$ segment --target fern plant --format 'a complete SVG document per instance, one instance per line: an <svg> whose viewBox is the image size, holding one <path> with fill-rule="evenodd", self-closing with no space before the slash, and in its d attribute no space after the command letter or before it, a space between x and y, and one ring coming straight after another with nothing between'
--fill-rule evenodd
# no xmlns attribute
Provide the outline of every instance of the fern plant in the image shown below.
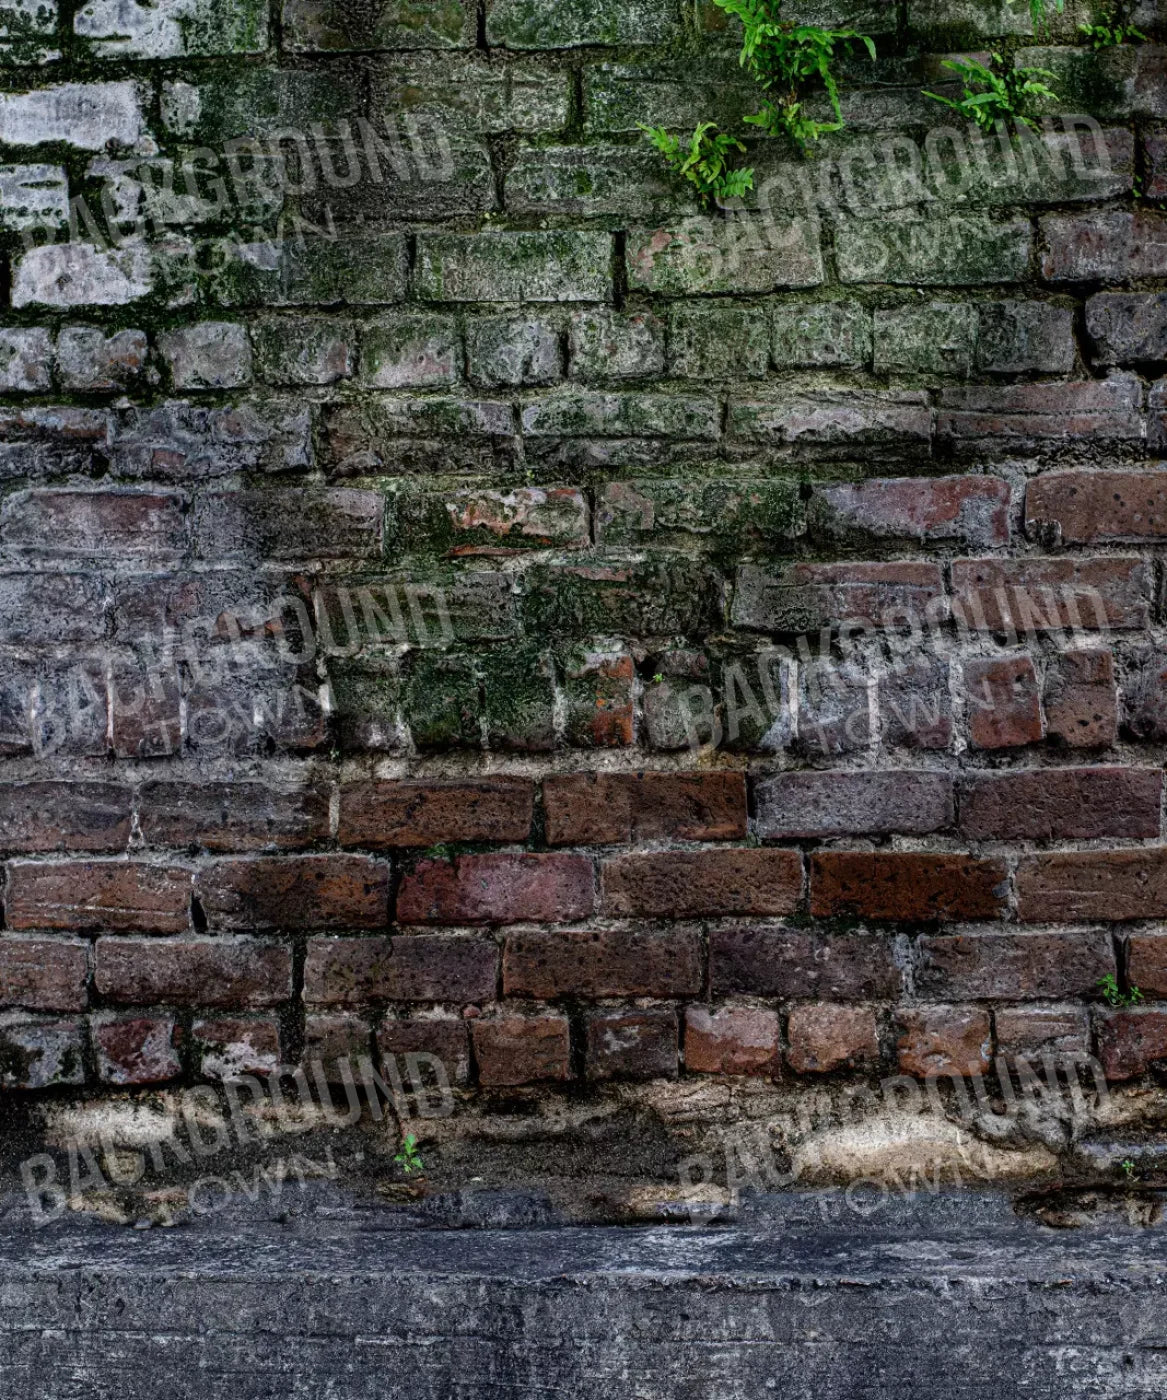
<svg viewBox="0 0 1167 1400"><path fill-rule="evenodd" d="M1116 4L1096 14L1098 23L1081 23L1078 30L1097 50L1121 45L1128 42L1146 42L1149 37L1128 20L1128 5Z"/></svg>
<svg viewBox="0 0 1167 1400"><path fill-rule="evenodd" d="M1063 13L1065 5L1065 0L1029 0L1032 21L1036 32L1048 27L1048 8L1057 13Z"/></svg>
<svg viewBox="0 0 1167 1400"><path fill-rule="evenodd" d="M655 148L661 153L672 170L691 185L706 202L740 198L753 187L753 168L730 168L731 152L745 152L746 148L738 139L719 131L714 123L702 122L689 137L677 137L662 127L640 126Z"/></svg>
<svg viewBox="0 0 1167 1400"><path fill-rule="evenodd" d="M992 67L987 67L975 59L947 60L941 65L962 79L964 88L961 98L953 99L925 90L924 95L947 106L983 130L991 131L999 121L1012 117L1036 129L1036 123L1026 111L1034 99L1056 100L1057 95L1045 80L1055 80L1057 75L1047 69L1036 67L1005 67L1001 54L992 53Z"/></svg>
<svg viewBox="0 0 1167 1400"><path fill-rule="evenodd" d="M832 66L838 50L858 45L865 48L873 60L877 54L872 38L849 29L824 29L781 19L782 0L714 0L721 10L740 19L744 30L739 62L766 95L763 110L744 120L774 135L785 131L803 151L824 133L840 130L844 126L837 82ZM803 95L807 83L820 82L828 96L835 120L821 123L806 112Z"/></svg>

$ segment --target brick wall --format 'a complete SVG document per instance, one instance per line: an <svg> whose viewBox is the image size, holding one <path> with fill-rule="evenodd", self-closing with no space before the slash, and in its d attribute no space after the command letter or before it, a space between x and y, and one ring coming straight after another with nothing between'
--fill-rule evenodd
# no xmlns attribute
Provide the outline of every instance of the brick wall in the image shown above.
<svg viewBox="0 0 1167 1400"><path fill-rule="evenodd" d="M1079 5L1039 38L1023 4L949 0L804 6L807 18L854 22L878 39L880 59L847 66L846 128L804 163L778 142L750 139L758 186L742 210L705 210L671 182L636 123L737 122L753 100L716 9L683 0L407 0L165 1L155 5L13 0L0 6L0 221L5 247L0 363L0 1080L6 1089L96 1089L258 1073L312 1056L429 1050L478 1103L499 1087L647 1080L960 1072L1043 1049L1094 1051L1117 1081L1167 1058L1167 852L1161 823L1167 684L1162 562L1167 515L1167 48L1157 6L1136 7L1151 43L1095 52L1078 44ZM1064 107L1035 135L977 144L919 91L944 80L935 55L993 44L1058 72ZM1108 973L1145 1000L1112 1009L1097 988Z"/></svg>

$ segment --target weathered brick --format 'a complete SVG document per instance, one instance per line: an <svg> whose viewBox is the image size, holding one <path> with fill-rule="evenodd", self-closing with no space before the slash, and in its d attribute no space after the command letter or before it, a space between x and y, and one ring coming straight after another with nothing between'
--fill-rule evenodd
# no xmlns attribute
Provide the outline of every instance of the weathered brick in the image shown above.
<svg viewBox="0 0 1167 1400"><path fill-rule="evenodd" d="M61 55L57 47L59 15L57 0L7 0L0 10L0 63L13 66L40 64L59 59Z"/></svg>
<svg viewBox="0 0 1167 1400"><path fill-rule="evenodd" d="M1036 632L1091 628L1108 629L1143 629L1149 625L1153 581L1146 562L1139 558L1108 557L1092 559L1042 558L953 560L952 567L953 611L960 627L975 631L990 631L1027 636Z"/></svg>
<svg viewBox="0 0 1167 1400"><path fill-rule="evenodd" d="M1033 536L1062 544L1089 544L1109 542L1155 542L1167 536L1167 474L1111 471L1093 472L1059 472L1038 477L1029 484L1026 495L1026 528Z"/></svg>
<svg viewBox="0 0 1167 1400"><path fill-rule="evenodd" d="M1045 250L1042 261L1042 275L1049 282L1116 282L1167 275L1167 219L1161 214L1141 210L1136 212L1100 212L1071 215L1052 215L1040 220L1040 234Z"/></svg>
<svg viewBox="0 0 1167 1400"><path fill-rule="evenodd" d="M96 861L13 862L9 865L5 909L7 927L15 929L59 929L73 931L104 929L166 933L179 933L190 926L191 870L180 866L106 860Z"/></svg>
<svg viewBox="0 0 1167 1400"><path fill-rule="evenodd" d="M1045 733L1037 673L1032 659L1027 655L1002 658L969 658L962 663L969 736L973 748L991 750L1018 747L1041 741Z"/></svg>
<svg viewBox="0 0 1167 1400"><path fill-rule="evenodd" d="M817 1002L792 1007L789 1018L787 1062L796 1073L828 1073L843 1067L853 1067L863 1062L878 1059L879 1053L878 1025L872 1008Z"/></svg>
<svg viewBox="0 0 1167 1400"><path fill-rule="evenodd" d="M158 1003L205 1008L264 1008L288 1001L292 993L292 954L289 946L247 938L150 939L105 937L97 941L95 987L102 996L117 1004L144 1005Z"/></svg>
<svg viewBox="0 0 1167 1400"><path fill-rule="evenodd" d="M472 30L468 30L467 15L461 0L380 0L356 10L342 0L283 0L283 24L288 43L293 49L324 52L393 49L445 49L472 46Z"/></svg>
<svg viewBox="0 0 1167 1400"><path fill-rule="evenodd" d="M912 540L926 542L954 539L971 548L1008 543L1010 490L1006 481L986 476L952 476L932 478L910 477L871 479L855 484L844 484L817 488L812 504L812 521L827 537L850 536Z"/></svg>
<svg viewBox="0 0 1167 1400"><path fill-rule="evenodd" d="M1071 749L1082 749L1113 746L1117 738L1118 722L1117 688L1112 652L1101 649L1082 649L1060 653L1050 658L1047 664L1043 700L1048 735Z"/></svg>
<svg viewBox="0 0 1167 1400"><path fill-rule="evenodd" d="M1114 970L1114 953L1108 933L986 933L922 938L919 947L920 963L916 972L916 990L925 997L964 999L996 999L1014 1001L1084 997L1093 993L1100 978Z"/></svg>
<svg viewBox="0 0 1167 1400"><path fill-rule="evenodd" d="M981 1008L950 1005L936 1005L900 1011L898 1018L901 1029L898 1045L899 1067L903 1073L922 1079L947 1075L965 1076L982 1074L989 1068L991 1053L991 1031L989 1013Z"/></svg>
<svg viewBox="0 0 1167 1400"><path fill-rule="evenodd" d="M512 49L551 49L595 45L644 45L664 43L680 34L680 14L668 0L638 0L630 5L619 0L599 0L593 4L581 6L560 0L538 3L534 0L497 0L488 16L487 37L489 44Z"/></svg>
<svg viewBox="0 0 1167 1400"><path fill-rule="evenodd" d="M489 388L508 386L544 385L554 383L562 377L561 335L555 324L543 318L527 316L478 317L466 324L466 350L469 378L474 384ZM448 351L444 332L435 328L423 344L420 359L426 376L423 382L453 382L456 368L452 350ZM446 381L440 377L448 365L451 371ZM416 376L406 382L417 384Z"/></svg>
<svg viewBox="0 0 1167 1400"><path fill-rule="evenodd" d="M254 325L251 329L257 375L265 383L290 387L330 385L352 377L356 363L355 330L350 322L322 317L299 317ZM367 345L374 348L378 343L378 326L366 328Z"/></svg>
<svg viewBox="0 0 1167 1400"><path fill-rule="evenodd" d="M976 364L979 369L996 374L1019 374L1031 372L1066 374L1072 370L1075 357L1075 345L1073 331L1073 312L1070 308L1036 301L1006 300L981 304L977 309L978 325Z"/></svg>
<svg viewBox="0 0 1167 1400"><path fill-rule="evenodd" d="M605 483L597 495L596 536L599 545L671 543L674 536L683 541L731 549L756 540L767 544L800 537L806 530L806 512L797 481L729 478L709 480L639 478Z"/></svg>
<svg viewBox="0 0 1167 1400"><path fill-rule="evenodd" d="M419 237L414 289L421 300L437 302L545 302L602 301L610 298L612 287L611 269L612 241L609 234L577 232L512 232L490 231L474 235L424 234Z"/></svg>
<svg viewBox="0 0 1167 1400"><path fill-rule="evenodd" d="M931 452L932 415L927 396L917 391L888 390L791 388L761 392L755 397L731 396L727 431L734 437L765 444L782 455L852 458L889 454L926 457Z"/></svg>
<svg viewBox="0 0 1167 1400"><path fill-rule="evenodd" d="M640 1011L599 1011L590 1013L586 1019L585 1074L589 1080L672 1078L676 1075L679 1055L677 1016L674 1010L644 1010Z"/></svg>
<svg viewBox="0 0 1167 1400"><path fill-rule="evenodd" d="M401 531L419 551L427 546L455 557L479 553L504 555L512 550L581 547L590 544L589 506L583 492L571 486L517 486L507 489L463 488L441 495L407 496L399 502L399 522Z"/></svg>
<svg viewBox="0 0 1167 1400"><path fill-rule="evenodd" d="M945 774L904 771L892 772L788 772L755 784L756 830L763 839L807 838L840 835L924 834L952 827L955 816L952 778Z"/></svg>
<svg viewBox="0 0 1167 1400"><path fill-rule="evenodd" d="M767 375L770 357L770 327L764 310L757 308L729 308L681 304L671 309L668 325L670 374L680 378L724 380Z"/></svg>
<svg viewBox="0 0 1167 1400"><path fill-rule="evenodd" d="M908 619L917 623L945 621L947 609L942 571L938 563L914 562L888 563L790 564L775 570L747 564L738 569L731 617L735 626L769 632L790 634L817 633L823 628L843 626L894 627Z"/></svg>
<svg viewBox="0 0 1167 1400"><path fill-rule="evenodd" d="M86 1038L84 1022L77 1020L31 1018L19 1013L0 1017L0 1088L7 1090L39 1090L62 1085L79 1085L85 1082L84 1046Z"/></svg>
<svg viewBox="0 0 1167 1400"><path fill-rule="evenodd" d="M146 297L154 291L162 254L145 246L135 245L118 249L99 249L82 241L32 247L15 262L13 270L12 305L17 308L36 306L59 308L120 306Z"/></svg>
<svg viewBox="0 0 1167 1400"><path fill-rule="evenodd" d="M970 304L933 302L925 306L877 310L874 317L874 368L876 373L917 373L968 376L973 364L978 325L976 308Z"/></svg>
<svg viewBox="0 0 1167 1400"><path fill-rule="evenodd" d="M88 1003L88 945L80 940L8 937L0 937L0 1006L42 1011L71 1011L84 1009Z"/></svg>
<svg viewBox="0 0 1167 1400"><path fill-rule="evenodd" d="M440 751L457 747L481 747L479 676L467 657L439 655L414 656L401 697L402 711L415 747L423 751ZM359 747L392 747L396 691L373 671L368 691L346 685L346 690L355 690L355 695L347 695L342 699L344 727L350 744Z"/></svg>
<svg viewBox="0 0 1167 1400"><path fill-rule="evenodd" d="M1109 838L1149 839L1160 835L1163 776L1158 770L1102 767L968 775L960 783L960 832L971 840L1091 840Z"/></svg>
<svg viewBox="0 0 1167 1400"><path fill-rule="evenodd" d="M586 774L548 777L544 780L543 795L547 824L547 840L550 845L630 844L663 839L699 841L740 840L746 836L746 793L744 776L734 773L644 773L636 774Z"/></svg>
<svg viewBox="0 0 1167 1400"><path fill-rule="evenodd" d="M416 112L423 120L434 113L462 129L484 134L543 134L561 131L568 119L571 81L570 71L548 68L538 59L513 58L504 65L497 54L447 52L414 52L380 59L372 75L372 110L400 113L411 119Z"/></svg>
<svg viewBox="0 0 1167 1400"><path fill-rule="evenodd" d="M458 857L451 861L423 861L402 879L397 898L397 918L401 923L502 924L530 921L562 923L589 916L595 903L594 876L591 860L580 856L521 854L487 854Z"/></svg>
<svg viewBox="0 0 1167 1400"><path fill-rule="evenodd" d="M183 1071L178 1050L182 1035L172 1016L142 1016L126 1017L103 1013L94 1018L91 1029L99 1079L102 1083L121 1086L162 1083L175 1078Z"/></svg>
<svg viewBox="0 0 1167 1400"><path fill-rule="evenodd" d="M678 926L663 930L522 931L508 934L503 953L503 985L506 996L527 996L545 1000L563 996L610 997L681 997L697 995L702 986L702 961L699 935L695 929Z"/></svg>
<svg viewBox="0 0 1167 1400"><path fill-rule="evenodd" d="M591 133L638 132L641 123L683 128L691 125L692 113L698 106L705 110L716 110L725 129L733 129L756 105L756 91L734 58L704 53L697 59L691 54L680 60L646 56L634 63L601 62L585 69L584 97L586 126Z"/></svg>
<svg viewBox="0 0 1167 1400"><path fill-rule="evenodd" d="M796 729L796 745L800 753L810 758L833 757L868 749L875 741L871 678L861 668L849 666L840 667L835 658L825 654L798 667L798 703Z"/></svg>
<svg viewBox="0 0 1167 1400"><path fill-rule="evenodd" d="M958 452L982 455L990 450L1005 452L1070 448L1086 442L1111 446L1142 442L1141 385L1131 374L1118 373L1103 381L1009 385L941 390L936 426L937 440Z"/></svg>
<svg viewBox="0 0 1167 1400"><path fill-rule="evenodd" d="M818 916L840 916L916 922L987 919L999 918L1005 911L1006 862L962 855L907 852L860 852L833 851L814 853L811 858L811 912Z"/></svg>
<svg viewBox="0 0 1167 1400"><path fill-rule="evenodd" d="M1167 1057L1167 1011L1149 1008L1138 1009L1101 1012L1096 1026L1098 1054L1108 1081L1117 1082L1136 1077Z"/></svg>
<svg viewBox="0 0 1167 1400"><path fill-rule="evenodd" d="M521 423L524 434L535 437L671 437L712 440L720 435L720 417L718 402L712 397L691 395L685 396L629 392L603 392L569 388L522 408Z"/></svg>
<svg viewBox="0 0 1167 1400"><path fill-rule="evenodd" d="M461 376L461 344L454 318L442 316L409 316L367 324L362 328L361 375L363 382L378 389L427 388L457 383ZM336 333L329 343L333 347L326 359L332 377L315 379L309 382L328 382L351 374L351 335ZM282 326L272 328L274 336L282 333Z"/></svg>
<svg viewBox="0 0 1167 1400"><path fill-rule="evenodd" d="M677 634L702 635L715 625L721 614L721 577L704 561L673 554L631 559L599 553L585 561L554 561L531 568L525 576L524 619L528 633L535 636L582 637L619 635L645 637Z"/></svg>
<svg viewBox="0 0 1167 1400"><path fill-rule="evenodd" d="M242 491L210 493L199 498L194 515L194 533L199 554L217 560L233 557L299 560L311 558L378 558L382 551L384 499L377 492L344 488L318 490Z"/></svg>
<svg viewBox="0 0 1167 1400"><path fill-rule="evenodd" d="M933 217L883 215L882 219L841 217L835 233L840 279L846 284L875 283L929 286L955 286L1021 282L1027 274L1032 242L1031 226L1027 219L999 220L976 214Z"/></svg>
<svg viewBox="0 0 1167 1400"><path fill-rule="evenodd" d="M440 1061L450 1085L464 1085L470 1077L470 1048L469 1023L460 1016L440 1014L412 1017L389 1016L381 1023L376 1036L377 1047L382 1054L398 1056L429 1055Z"/></svg>
<svg viewBox="0 0 1167 1400"><path fill-rule="evenodd" d="M128 407L120 411L114 448L116 471L125 478L181 482L250 471L281 472L313 465L312 408L301 400L269 399L260 404L246 403L225 407L171 400L152 407Z"/></svg>
<svg viewBox="0 0 1167 1400"><path fill-rule="evenodd" d="M0 785L0 852L41 853L64 851L122 851L128 845L131 827L131 789L113 784L57 781L26 782Z"/></svg>
<svg viewBox="0 0 1167 1400"><path fill-rule="evenodd" d="M878 677L875 693L875 705L882 740L888 746L922 750L944 750L951 746L955 734L948 660L937 657L916 657Z"/></svg>
<svg viewBox="0 0 1167 1400"><path fill-rule="evenodd" d="M566 707L565 734L568 743L579 748L606 748L627 747L633 743L635 710L634 697L635 666L632 655L622 647L607 648L580 646L572 649L562 658L563 692Z"/></svg>
<svg viewBox="0 0 1167 1400"><path fill-rule="evenodd" d="M0 97L0 142L9 146L25 147L59 143L94 152L104 151L110 142L123 147L134 147L145 129L142 89L132 81L68 83L25 91L7 92Z"/></svg>
<svg viewBox="0 0 1167 1400"><path fill-rule="evenodd" d="M343 1083L346 1077L344 1061L348 1060L347 1077L354 1080L358 1075L356 1064L361 1057L370 1055L372 1032L368 1019L358 1014L338 1013L334 1014L308 1014L305 1019L302 1061L313 1077L323 1075L326 1083Z"/></svg>
<svg viewBox="0 0 1167 1400"><path fill-rule="evenodd" d="M647 311L620 313L605 307L576 312L572 316L569 333L570 372L573 377L585 379L645 379L663 375L665 368L665 325L659 318Z"/></svg>
<svg viewBox="0 0 1167 1400"><path fill-rule="evenodd" d="M1159 998L1167 996L1167 939L1160 934L1151 933L1133 935L1128 942L1128 971L1130 983L1148 996Z"/></svg>
<svg viewBox="0 0 1167 1400"><path fill-rule="evenodd" d="M420 848L455 842L525 842L530 834L533 814L534 784L530 779L514 777L455 780L388 780L348 784L341 788L339 840L342 845L355 845L371 849Z"/></svg>
<svg viewBox="0 0 1167 1400"><path fill-rule="evenodd" d="M64 388L86 392L112 392L125 390L135 386L145 371L148 363L149 345L147 334L138 330L124 330L108 335L100 328L88 326L65 327L57 337L56 352L57 373Z"/></svg>
<svg viewBox="0 0 1167 1400"><path fill-rule="evenodd" d="M482 687L482 709L486 741L491 750L523 753L547 753L556 747L556 701L553 664L550 654L532 642L523 647L494 650L478 658Z"/></svg>
<svg viewBox="0 0 1167 1400"><path fill-rule="evenodd" d="M202 869L195 879L195 893L211 927L231 930L377 928L387 925L389 913L389 865L364 856L331 854L271 858L249 857L219 859Z"/></svg>
<svg viewBox="0 0 1167 1400"><path fill-rule="evenodd" d="M1167 659L1161 651L1155 648L1140 648L1128 658L1128 672L1123 688L1124 728L1137 739L1158 740L1167 736Z"/></svg>
<svg viewBox="0 0 1167 1400"><path fill-rule="evenodd" d="M1089 298L1086 309L1087 329L1094 343L1094 358L1104 365L1122 365L1167 359L1167 294L1135 293L1102 293Z"/></svg>
<svg viewBox="0 0 1167 1400"><path fill-rule="evenodd" d="M270 1074L282 1063L279 1025L274 1018L261 1016L243 1017L219 1017L196 1019L192 1026L192 1039L202 1075L212 1079L232 1080L244 1075L264 1076Z"/></svg>
<svg viewBox="0 0 1167 1400"><path fill-rule="evenodd" d="M268 10L259 0L162 0L157 4L147 5L111 3L107 0L90 0L74 16L73 27L87 54L100 59L158 59L260 52L266 47L268 36Z"/></svg>
<svg viewBox="0 0 1167 1400"><path fill-rule="evenodd" d="M643 222L673 216L684 202L668 172L654 152L625 145L582 145L521 147L505 178L505 200L508 210L520 217L544 218L550 216Z"/></svg>
<svg viewBox="0 0 1167 1400"><path fill-rule="evenodd" d="M195 846L210 850L236 853L307 846L329 836L329 793L325 787L297 787L286 790L271 783L227 782L195 783L162 781L143 784L138 801L139 827L146 842L158 846Z"/></svg>
<svg viewBox="0 0 1167 1400"><path fill-rule="evenodd" d="M776 1011L750 1007L725 1006L714 1008L690 1006L685 1009L684 1038L685 1068L691 1072L736 1075L776 1075L780 1062L780 1022Z"/></svg>
<svg viewBox="0 0 1167 1400"><path fill-rule="evenodd" d="M237 323L223 322L202 322L162 334L159 338L159 348L168 367L174 387L179 390L226 389L248 385L252 379L252 347L245 327Z"/></svg>
<svg viewBox="0 0 1167 1400"><path fill-rule="evenodd" d="M309 1004L362 1007L371 1001L441 1001L466 1004L495 1000L498 960L497 946L488 940L441 934L413 935L407 937L315 938L309 941L304 977L304 997Z"/></svg>
<svg viewBox="0 0 1167 1400"><path fill-rule="evenodd" d="M558 1013L538 1016L496 1016L475 1020L471 1025L471 1036L481 1084L485 1087L507 1087L548 1080L561 1081L572 1078L570 1059L570 1029L567 1017Z"/></svg>
<svg viewBox="0 0 1167 1400"><path fill-rule="evenodd" d="M671 852L632 854L606 860L601 865L604 911L615 915L660 918L688 918L727 915L780 915L796 913L802 890L802 861L798 852L737 849L694 852Z"/></svg>
<svg viewBox="0 0 1167 1400"><path fill-rule="evenodd" d="M165 558L183 551L186 540L181 497L171 493L122 490L97 491L44 489L21 492L6 499L0 520L0 539L11 548L48 555L112 557L119 559Z"/></svg>
<svg viewBox="0 0 1167 1400"><path fill-rule="evenodd" d="M1046 1054L1063 1055L1085 1055L1089 1052L1090 1034L1088 1011L1084 1006L1036 1006L998 1007L994 1016L999 1052L1009 1057L1020 1056L1037 1058Z"/></svg>
<svg viewBox="0 0 1167 1400"><path fill-rule="evenodd" d="M678 226L629 230L627 241L627 273L630 289L666 296L686 296L717 293L758 294L780 289L817 286L824 281L824 267L817 226L811 220L751 219L718 220L694 216Z"/></svg>
<svg viewBox="0 0 1167 1400"><path fill-rule="evenodd" d="M112 748L118 758L145 758L164 757L178 752L181 745L182 724L181 707L181 683L176 668L163 673L153 660L135 657L114 657L110 667L110 696L112 712Z"/></svg>
<svg viewBox="0 0 1167 1400"><path fill-rule="evenodd" d="M53 353L53 341L47 330L33 328L25 329L0 329L0 387L4 392L27 393L39 393L48 391L52 384L51 365Z"/></svg>
<svg viewBox="0 0 1167 1400"><path fill-rule="evenodd" d="M1037 855L1023 858L1016 873L1017 915L1024 922L1056 922L1113 921L1162 918L1167 910L1167 848L1098 850Z"/></svg>
<svg viewBox="0 0 1167 1400"><path fill-rule="evenodd" d="M872 362L873 346L872 313L858 302L842 302L779 304L773 310L772 360L779 370L802 368L866 368Z"/></svg>
<svg viewBox="0 0 1167 1400"><path fill-rule="evenodd" d="M734 994L791 999L871 1000L897 997L901 991L902 979L890 940L874 934L816 934L805 930L776 926L713 929L710 933L710 985L714 995Z"/></svg>

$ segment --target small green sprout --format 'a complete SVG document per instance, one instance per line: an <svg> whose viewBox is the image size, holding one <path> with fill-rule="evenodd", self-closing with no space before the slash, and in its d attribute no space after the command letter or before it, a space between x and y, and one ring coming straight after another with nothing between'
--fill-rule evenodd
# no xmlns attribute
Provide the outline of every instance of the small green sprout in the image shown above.
<svg viewBox="0 0 1167 1400"><path fill-rule="evenodd" d="M1138 987L1133 985L1128 992L1124 992L1113 974L1107 974L1098 981L1097 985L1106 1003L1113 1008L1130 1007L1138 1004L1144 1001L1144 995Z"/></svg>
<svg viewBox="0 0 1167 1400"><path fill-rule="evenodd" d="M393 1158L394 1163L402 1168L403 1172L407 1175L424 1171L424 1162L417 1149L417 1138L412 1134L408 1134L403 1139L401 1149Z"/></svg>

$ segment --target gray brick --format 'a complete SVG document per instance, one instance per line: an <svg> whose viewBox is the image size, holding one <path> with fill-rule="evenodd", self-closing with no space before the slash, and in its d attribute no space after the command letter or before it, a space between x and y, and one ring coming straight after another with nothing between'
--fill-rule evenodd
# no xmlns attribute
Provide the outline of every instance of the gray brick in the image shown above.
<svg viewBox="0 0 1167 1400"><path fill-rule="evenodd" d="M1075 356L1072 309L1041 302L1008 300L981 304L978 309L979 323L976 360L978 367L991 373L1013 374L1029 372L1068 373L1073 367Z"/></svg>
<svg viewBox="0 0 1167 1400"><path fill-rule="evenodd" d="M474 236L430 234L419 235L415 288L422 300L457 302L526 302L603 301L612 293L611 259L613 242L608 234L572 232L485 232Z"/></svg>
<svg viewBox="0 0 1167 1400"><path fill-rule="evenodd" d="M489 44L512 49L548 49L595 45L648 45L666 42L681 33L680 7L672 0L494 0L487 17L487 36Z"/></svg>
<svg viewBox="0 0 1167 1400"><path fill-rule="evenodd" d="M466 328L467 352L470 379L477 385L493 387L551 384L562 377L560 335L556 326L543 318L524 316L478 318L468 322Z"/></svg>
<svg viewBox="0 0 1167 1400"><path fill-rule="evenodd" d="M976 309L970 304L934 302L925 306L912 306L876 311L874 319L874 368L877 373L895 372L967 375L972 367L978 325Z"/></svg>
<svg viewBox="0 0 1167 1400"><path fill-rule="evenodd" d="M856 302L782 304L774 308L772 355L777 369L841 367L862 368L871 364L873 340L871 311Z"/></svg>
<svg viewBox="0 0 1167 1400"><path fill-rule="evenodd" d="M268 35L268 7L264 0L155 0L149 5L136 0L90 0L74 16L74 31L88 54L101 59L161 59L260 52L266 47Z"/></svg>
<svg viewBox="0 0 1167 1400"><path fill-rule="evenodd" d="M1089 298L1086 309L1087 329L1094 343L1095 357L1100 364L1123 365L1142 362L1167 360L1167 293L1140 292L1136 293L1103 293Z"/></svg>
<svg viewBox="0 0 1167 1400"><path fill-rule="evenodd" d="M675 377L719 380L765 376L769 366L770 350L770 330L766 312L760 308L740 309L683 305L672 308L669 319L669 370Z"/></svg>
<svg viewBox="0 0 1167 1400"><path fill-rule="evenodd" d="M663 375L665 367L665 339L663 323L649 311L619 313L608 308L575 312L570 325L570 371L573 377L588 379L642 379Z"/></svg>
<svg viewBox="0 0 1167 1400"><path fill-rule="evenodd" d="M372 0L366 4L353 4L351 0L283 0L283 24L287 42L292 49L329 52L391 49L443 49L473 46L472 16L460 0Z"/></svg>
<svg viewBox="0 0 1167 1400"><path fill-rule="evenodd" d="M877 283L952 286L1021 282L1027 274L1033 234L1028 220L996 221L978 214L928 218L889 216L879 219L840 218L835 235L840 277L844 283Z"/></svg>
<svg viewBox="0 0 1167 1400"><path fill-rule="evenodd" d="M629 230L627 245L628 282L631 288L671 296L717 293L765 293L779 288L817 286L825 279L817 225L808 220L761 220L743 217L727 221L694 216L676 227Z"/></svg>
<svg viewBox="0 0 1167 1400"><path fill-rule="evenodd" d="M245 326L229 322L201 322L185 328L162 334L159 338L159 348L171 374L174 385L179 390L234 388L250 383L252 376L252 350Z"/></svg>

